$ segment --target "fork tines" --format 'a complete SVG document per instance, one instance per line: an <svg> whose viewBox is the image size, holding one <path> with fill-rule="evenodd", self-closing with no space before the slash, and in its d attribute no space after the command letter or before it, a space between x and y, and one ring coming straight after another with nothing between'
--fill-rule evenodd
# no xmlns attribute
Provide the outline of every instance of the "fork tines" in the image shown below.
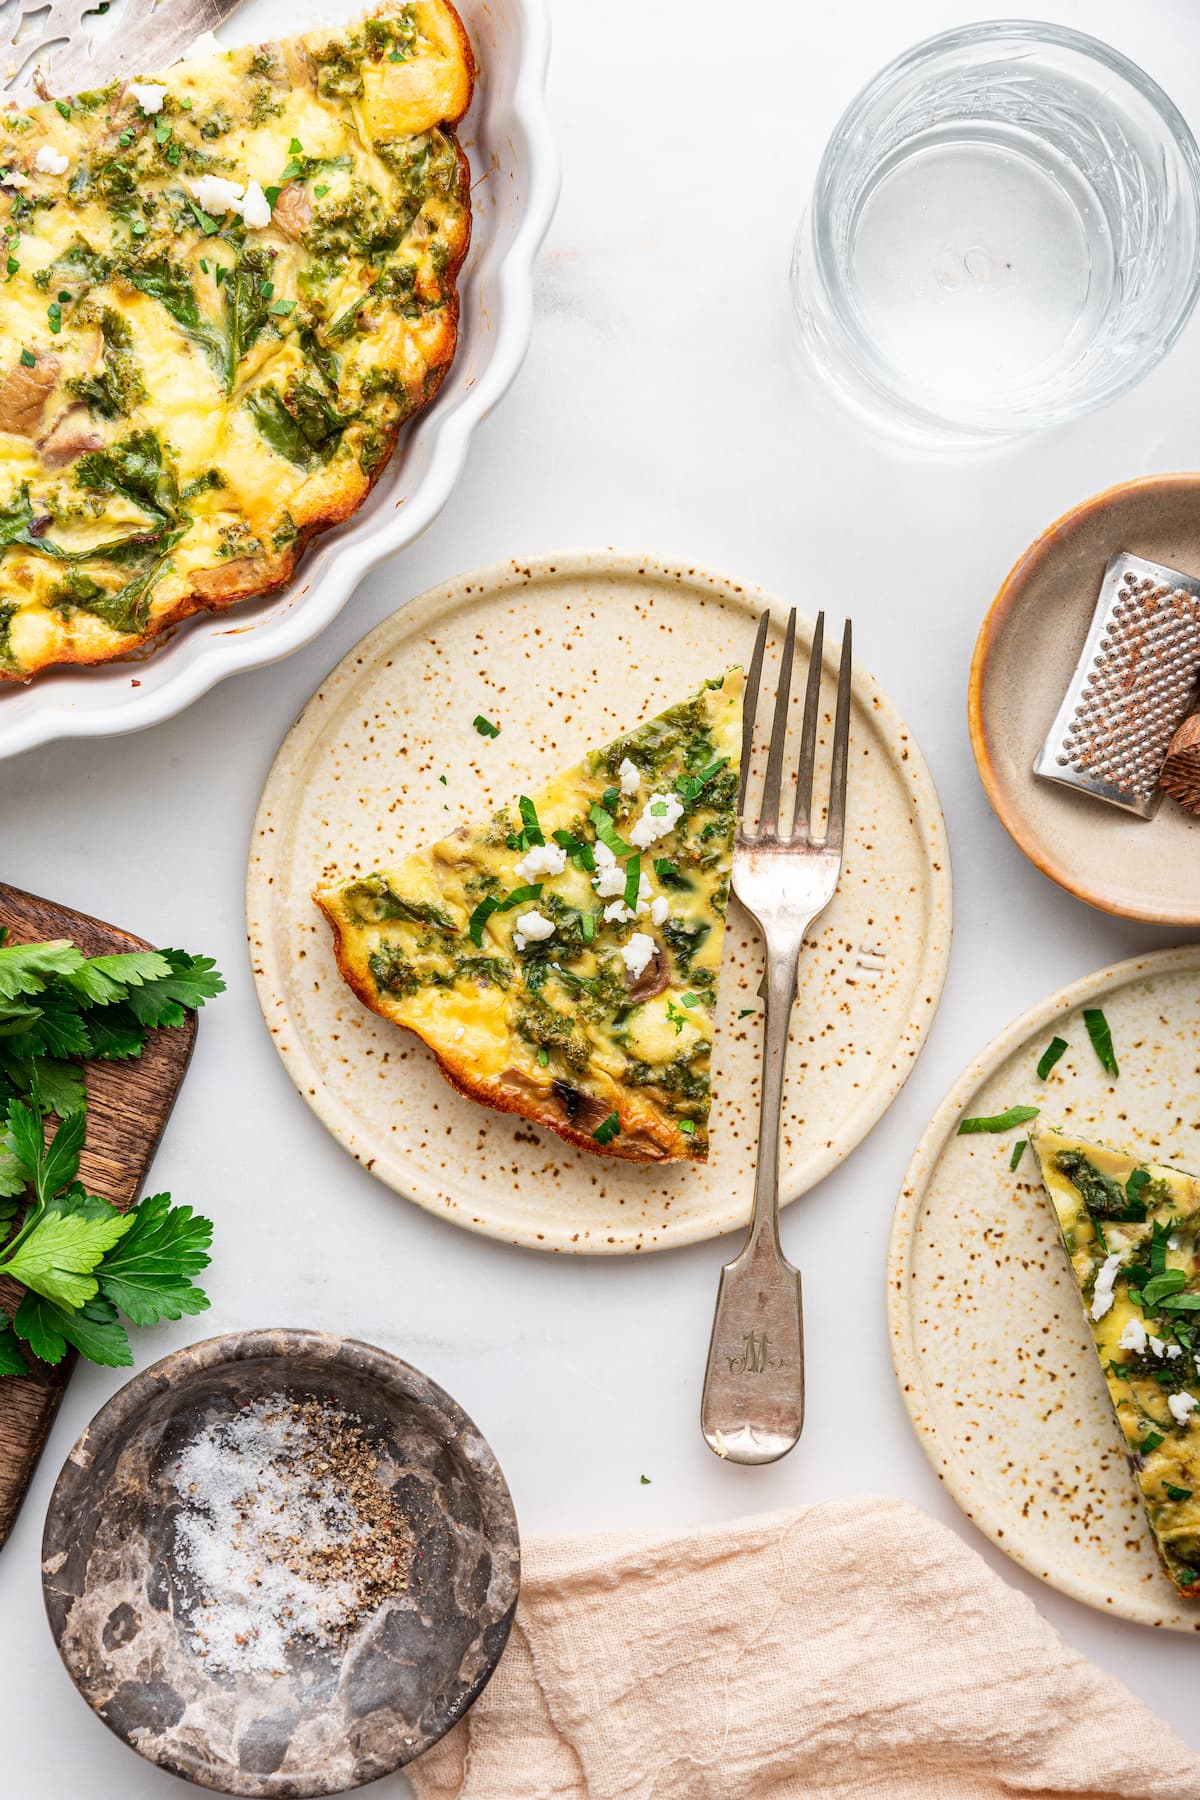
<svg viewBox="0 0 1200 1800"><path fill-rule="evenodd" d="M770 612L764 612L760 619L747 682L740 775L738 837L744 843L820 844L831 849L841 849L844 831L852 668L852 626L847 618L843 628L834 724L829 801L824 836L817 840L812 835L813 794L823 659L825 615L819 612L814 628L804 700L801 739L790 827L782 823L783 773L795 651L797 612L793 607L788 618L758 822L748 816L749 776L766 644L770 628Z"/></svg>

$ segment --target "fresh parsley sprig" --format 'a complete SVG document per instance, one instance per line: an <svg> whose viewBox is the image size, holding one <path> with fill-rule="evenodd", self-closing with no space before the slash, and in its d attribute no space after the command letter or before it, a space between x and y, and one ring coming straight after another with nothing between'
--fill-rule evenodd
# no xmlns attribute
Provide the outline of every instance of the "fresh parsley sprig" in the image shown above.
<svg viewBox="0 0 1200 1800"><path fill-rule="evenodd" d="M27 1289L12 1321L0 1310L0 1377L29 1373L19 1340L40 1360L56 1364L70 1344L91 1360L124 1367L132 1360L119 1312L138 1326L203 1310L209 1302L191 1278L208 1265L212 1226L187 1207L171 1207L169 1194L151 1196L126 1213L84 1189L77 1178L86 1131L86 1091L82 1062L138 1058L151 1030L182 1025L187 1013L223 991L225 985L212 960L175 950L129 952L87 959L69 940L12 945L0 927L0 1268ZM6 1244L2 1241L24 1204L25 1216ZM59 1124L47 1141L46 1116L56 1114Z"/></svg>
<svg viewBox="0 0 1200 1800"><path fill-rule="evenodd" d="M25 1220L0 1254L0 1273L16 1280L27 1290L10 1322L0 1311L0 1376L29 1374L17 1340L25 1341L36 1358L56 1365L70 1344L92 1361L115 1367L132 1365L132 1356L121 1313L137 1326L205 1311L209 1299L191 1278L208 1266L213 1225L186 1206L171 1207L169 1194L153 1195L122 1214L110 1201L88 1193L77 1178L86 1125L83 1112L68 1117L46 1140L36 1086L32 1107L17 1099L9 1105L4 1149L33 1193Z"/></svg>

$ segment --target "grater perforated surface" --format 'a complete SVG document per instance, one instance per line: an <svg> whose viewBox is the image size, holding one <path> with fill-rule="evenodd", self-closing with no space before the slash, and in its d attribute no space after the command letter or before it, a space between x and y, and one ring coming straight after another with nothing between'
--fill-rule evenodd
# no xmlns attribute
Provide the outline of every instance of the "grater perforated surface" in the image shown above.
<svg viewBox="0 0 1200 1800"><path fill-rule="evenodd" d="M1108 564L1089 634L1064 701L1034 765L1035 774L1090 794L1147 819L1159 802L1158 780L1173 734L1191 708L1200 671L1200 580L1121 551Z"/></svg>

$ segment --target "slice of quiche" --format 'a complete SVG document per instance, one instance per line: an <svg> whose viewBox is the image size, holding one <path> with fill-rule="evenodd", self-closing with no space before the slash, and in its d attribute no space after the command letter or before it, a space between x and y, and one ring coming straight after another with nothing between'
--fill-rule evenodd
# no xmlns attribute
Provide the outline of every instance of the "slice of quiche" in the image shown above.
<svg viewBox="0 0 1200 1800"><path fill-rule="evenodd" d="M743 674L737 668L507 807L485 825L467 827L389 869L322 886L314 897L333 927L337 960L346 981L369 1007L424 1039L452 1084L472 1098L545 1126L580 1148L638 1161L702 1160L707 1156L711 1041L733 846L742 722Z"/></svg>
<svg viewBox="0 0 1200 1800"><path fill-rule="evenodd" d="M6 271L0 271L0 680L25 680L49 664L102 662L125 653L188 614L261 594L285 584L313 535L346 518L362 503L395 444L402 423L432 399L454 355L458 315L456 279L470 236L469 170L452 130L472 97L473 63L463 28L449 0L394 0L372 16L289 39L222 51L211 36L169 70L73 97L0 111L0 215Z"/></svg>
<svg viewBox="0 0 1200 1800"><path fill-rule="evenodd" d="M1055 1207L1112 1400L1140 1486L1149 1522L1168 1575L1181 1593L1194 1598L1200 1590L1200 1179L1164 1165L1141 1162L1130 1154L1053 1131L1041 1131L1032 1138L1046 1186Z"/></svg>

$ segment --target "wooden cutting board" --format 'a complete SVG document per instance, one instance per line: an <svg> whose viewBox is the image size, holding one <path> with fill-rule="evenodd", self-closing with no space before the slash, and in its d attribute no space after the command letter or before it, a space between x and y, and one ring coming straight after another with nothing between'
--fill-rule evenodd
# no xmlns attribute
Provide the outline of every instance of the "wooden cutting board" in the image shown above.
<svg viewBox="0 0 1200 1800"><path fill-rule="evenodd" d="M180 1028L152 1032L140 1059L87 1066L88 1130L79 1175L89 1189L125 1208L138 1197L191 1057L197 1022L193 1012ZM8 1536L44 1446L75 1360L72 1352L55 1369L39 1364L28 1379L0 1379L0 1547ZM86 956L152 948L145 941L98 920L0 883L0 925L8 927L10 942L70 938ZM16 1283L0 1278L0 1305L11 1315L23 1291Z"/></svg>

